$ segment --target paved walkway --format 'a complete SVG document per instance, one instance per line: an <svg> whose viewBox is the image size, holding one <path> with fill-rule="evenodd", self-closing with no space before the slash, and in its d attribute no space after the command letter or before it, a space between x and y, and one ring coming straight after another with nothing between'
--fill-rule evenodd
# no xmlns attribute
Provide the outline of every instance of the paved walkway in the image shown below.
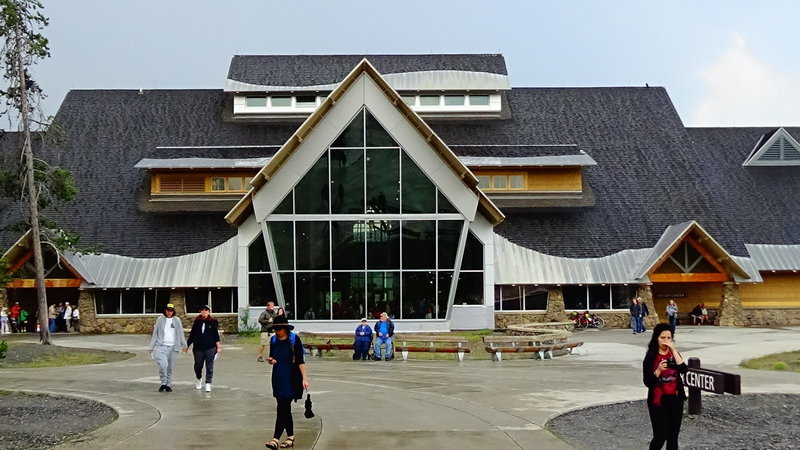
<svg viewBox="0 0 800 450"><path fill-rule="evenodd" d="M297 448L340 449L374 447L380 439L382 448L501 449L566 449L570 447L541 427L551 416L595 404L641 399L647 394L641 382L640 364L649 335L632 335L629 330L587 330L576 332L573 339L585 341L586 355L561 357L554 360L505 360L501 363L468 359L461 364L454 360L369 362L309 358L308 365L316 418L307 421L302 415L302 403L294 404ZM0 382L4 389L58 392L100 400L118 409L119 420L61 448L78 449L208 448L223 449L261 448L271 434L275 405L269 388L268 365L255 361L255 346L238 347L228 344L216 367L214 391L209 393L195 391L190 355L180 355L173 393L158 393L157 369L145 350L148 338L140 335L55 336L58 345L132 351L138 356L123 362L65 368L0 370ZM800 348L800 328L768 329L764 328L679 327L676 344L685 357L700 357L704 366L742 374L742 392L775 392L800 393L800 374L756 371L736 367L742 359Z"/></svg>

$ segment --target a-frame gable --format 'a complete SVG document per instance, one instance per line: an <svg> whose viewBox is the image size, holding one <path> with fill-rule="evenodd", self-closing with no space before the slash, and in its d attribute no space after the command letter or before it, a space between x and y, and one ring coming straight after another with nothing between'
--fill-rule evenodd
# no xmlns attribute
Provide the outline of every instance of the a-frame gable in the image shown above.
<svg viewBox="0 0 800 450"><path fill-rule="evenodd" d="M750 279L750 275L714 238L695 221L690 221L668 227L650 253L635 273L634 278L639 279L649 277L650 281L726 281L730 279ZM706 266L701 266L704 261Z"/></svg>
<svg viewBox="0 0 800 450"><path fill-rule="evenodd" d="M58 260L55 266L51 266L49 272L47 266L45 269L46 287L79 287L85 280L84 276L77 270L58 252ZM32 261L33 255L32 237L30 229L3 254L1 259L5 260L8 264L8 273L13 274L20 271L24 271L27 264ZM19 279L13 280L6 285L6 287L34 287L32 276ZM69 278L63 277L69 274Z"/></svg>
<svg viewBox="0 0 800 450"><path fill-rule="evenodd" d="M499 224L505 217L477 186L478 181L469 170L419 116L410 109L367 60L363 60L341 83L253 179L251 189L227 215L225 220L236 225L241 224L251 212L256 214L256 218L259 222L282 201L295 184L319 158L358 112L365 107L423 172L431 179L457 210L470 220L474 218L476 211L480 211L492 224ZM261 189L266 183L270 184L269 195L264 195Z"/></svg>
<svg viewBox="0 0 800 450"><path fill-rule="evenodd" d="M784 128L780 128L762 136L756 146L743 164L743 166L796 166L800 165L800 145Z"/></svg>

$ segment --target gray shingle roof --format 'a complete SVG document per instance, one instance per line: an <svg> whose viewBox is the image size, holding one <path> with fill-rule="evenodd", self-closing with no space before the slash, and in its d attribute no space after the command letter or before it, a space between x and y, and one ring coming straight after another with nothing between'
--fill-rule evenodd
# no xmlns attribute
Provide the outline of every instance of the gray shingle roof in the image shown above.
<svg viewBox="0 0 800 450"><path fill-rule="evenodd" d="M233 57L230 64L227 79L260 85L281 86L308 86L339 83L362 59L367 58L381 74L437 70L455 70L480 72L507 75L504 57L498 54L425 54L421 55L237 55Z"/></svg>
<svg viewBox="0 0 800 450"><path fill-rule="evenodd" d="M600 257L623 250L653 246L668 225L696 219L724 248L735 255L747 255L743 243L800 244L800 230L795 224L800 205L798 168L740 166L760 137L773 128L727 128L685 129L664 88L645 88L515 88L506 95L513 114L509 119L470 121L430 121L432 127L457 154L518 157L538 152L547 147L518 148L519 144L539 146L574 144L593 158L598 165L586 168L586 179L597 199L594 207L529 211L506 211L508 218L495 230L512 242L543 253L568 257ZM224 146L282 145L301 122L246 123L226 121L226 95L220 90L104 91L70 91L57 115L69 138L63 148L46 148L42 156L73 171L81 191L75 202L63 209L58 221L68 229L81 234L86 244L103 243L107 252L138 257L179 255L208 249L229 239L237 231L225 223L222 213L175 214L142 212L136 208L139 192L148 189L144 171L132 168L141 158L246 158L271 156L276 148L228 148ZM0 233L0 247L9 245L20 236ZM482 145L480 152L457 144ZM786 128L796 138L800 138L799 128ZM8 155L9 147L0 141L0 150ZM6 208L0 210L0 222L8 213Z"/></svg>

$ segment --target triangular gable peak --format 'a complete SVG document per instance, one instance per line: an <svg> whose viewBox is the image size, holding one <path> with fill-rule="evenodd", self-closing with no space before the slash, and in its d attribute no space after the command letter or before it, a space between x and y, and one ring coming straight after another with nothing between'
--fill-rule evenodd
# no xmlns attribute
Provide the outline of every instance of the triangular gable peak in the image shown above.
<svg viewBox="0 0 800 450"><path fill-rule="evenodd" d="M668 227L652 250L650 254L640 266L635 275L635 279L641 279L647 276L651 282L723 282L733 280L744 280L752 278L719 243L714 240L704 228L694 221L690 221Z"/></svg>
<svg viewBox="0 0 800 450"><path fill-rule="evenodd" d="M289 139L262 170L251 181L252 188L225 217L228 222L238 226L254 212L258 221L275 208L296 183L311 167L359 111L365 108L409 155L420 169L432 180L457 210L469 220L473 220L476 212L481 212L492 225L499 224L505 217L478 187L478 180L422 119L408 107L397 92L392 89L370 63L364 58ZM257 195L266 183L270 183L270 195ZM459 192L466 195L448 195ZM303 148L309 149L304 152L299 152Z"/></svg>
<svg viewBox="0 0 800 450"><path fill-rule="evenodd" d="M9 264L8 273L21 276L5 285L9 288L28 288L35 287L35 269L33 265L33 256L32 235L30 229L13 245L8 250L1 258ZM84 281L84 277L60 254L43 246L44 252L44 261L45 283L46 287L79 287Z"/></svg>
<svg viewBox="0 0 800 450"><path fill-rule="evenodd" d="M743 164L743 166L796 166L800 165L800 144L783 128L779 128L763 135L758 142L751 153Z"/></svg>

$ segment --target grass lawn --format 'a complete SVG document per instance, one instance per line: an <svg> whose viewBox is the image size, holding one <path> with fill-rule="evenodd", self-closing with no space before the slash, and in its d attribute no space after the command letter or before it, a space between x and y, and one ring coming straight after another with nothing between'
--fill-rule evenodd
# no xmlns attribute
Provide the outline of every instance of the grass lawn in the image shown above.
<svg viewBox="0 0 800 450"><path fill-rule="evenodd" d="M8 352L5 359L0 359L0 368L27 368L56 367L104 363L124 360L136 356L132 353L101 350L64 347L53 345L45 345L26 343L8 342Z"/></svg>
<svg viewBox="0 0 800 450"><path fill-rule="evenodd" d="M800 372L800 350L788 352L771 354L758 358L743 361L739 366L746 368L762 370L787 371L796 372Z"/></svg>

